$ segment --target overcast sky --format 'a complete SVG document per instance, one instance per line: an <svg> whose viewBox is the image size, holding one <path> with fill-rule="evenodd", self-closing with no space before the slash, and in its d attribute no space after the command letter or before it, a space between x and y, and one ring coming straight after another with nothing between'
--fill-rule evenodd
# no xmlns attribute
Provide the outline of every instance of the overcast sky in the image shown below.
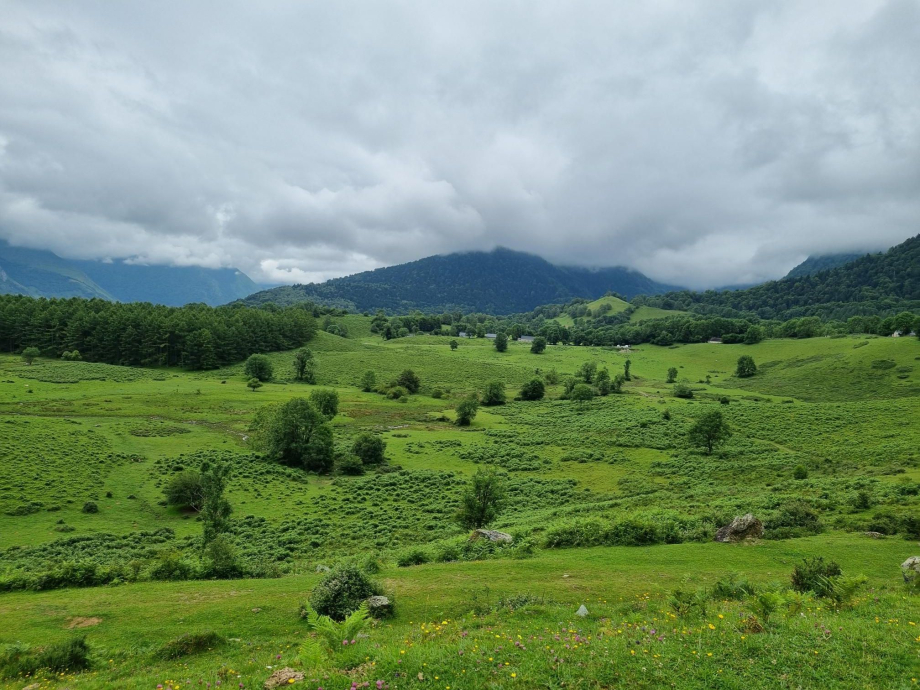
<svg viewBox="0 0 920 690"><path fill-rule="evenodd" d="M145 262L239 267L259 282L310 282L439 253L504 246L539 254L556 263L631 266L658 280L699 288L778 277L811 253L884 249L920 231L920 0L621 1L305 2L162 1L132 2L0 1L0 239L77 258L130 258Z"/></svg>

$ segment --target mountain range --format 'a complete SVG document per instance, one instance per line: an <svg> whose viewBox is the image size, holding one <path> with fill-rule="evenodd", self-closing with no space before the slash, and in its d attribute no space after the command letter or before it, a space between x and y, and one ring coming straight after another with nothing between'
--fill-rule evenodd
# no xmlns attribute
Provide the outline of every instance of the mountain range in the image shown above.
<svg viewBox="0 0 920 690"><path fill-rule="evenodd" d="M250 305L269 303L284 305L306 301L356 311L385 310L396 313L418 309L425 312L455 311L505 314L528 311L545 304L565 302L578 297L595 298L614 291L628 299L638 294L653 295L678 289L674 286L656 282L639 272L623 267L593 269L555 265L538 256L503 248L487 252L468 252L434 256L403 264L381 268L316 284L285 286L268 289L249 296L243 302Z"/></svg>
<svg viewBox="0 0 920 690"><path fill-rule="evenodd" d="M36 297L83 297L125 302L140 301L175 306L198 302L219 305L244 297L258 290L259 286L239 270L230 268L213 269L194 266L184 267L134 264L121 261L108 262L64 259L49 251L14 247L0 239L0 293L24 294Z"/></svg>

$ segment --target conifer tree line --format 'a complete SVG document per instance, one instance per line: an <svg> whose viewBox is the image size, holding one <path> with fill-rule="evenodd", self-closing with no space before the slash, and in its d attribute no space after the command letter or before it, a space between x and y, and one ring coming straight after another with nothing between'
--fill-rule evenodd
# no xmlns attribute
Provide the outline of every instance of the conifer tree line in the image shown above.
<svg viewBox="0 0 920 690"><path fill-rule="evenodd" d="M295 348L309 341L317 331L316 317L323 311L310 302L282 308L272 305L256 308L234 305L211 307L201 304L192 304L177 308L145 303L120 303L94 299L39 299L18 295L0 295L0 351L19 352L34 346L46 357L59 357L76 351L82 360L121 365L180 366L192 369L208 369L244 360L251 354Z"/></svg>

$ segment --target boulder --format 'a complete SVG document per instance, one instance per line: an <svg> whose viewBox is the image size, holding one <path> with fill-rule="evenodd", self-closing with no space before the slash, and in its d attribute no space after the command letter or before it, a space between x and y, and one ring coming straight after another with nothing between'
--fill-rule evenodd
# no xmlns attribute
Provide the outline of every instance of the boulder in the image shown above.
<svg viewBox="0 0 920 690"><path fill-rule="evenodd" d="M305 676L303 673L288 667L275 671L265 682L263 687L267 690L273 690L276 688L287 686L304 680Z"/></svg>
<svg viewBox="0 0 920 690"><path fill-rule="evenodd" d="M730 524L724 526L717 531L715 537L715 541L720 542L738 542L750 539L758 539L762 537L764 530L762 522L749 513L742 516L736 516Z"/></svg>
<svg viewBox="0 0 920 690"><path fill-rule="evenodd" d="M366 601L368 608L369 615L376 619L388 618L393 615L393 604L389 598L381 595L369 597Z"/></svg>
<svg viewBox="0 0 920 690"><path fill-rule="evenodd" d="M867 531L862 534L867 537L874 539L882 539L886 536L880 532L874 531Z"/></svg>
<svg viewBox="0 0 920 690"><path fill-rule="evenodd" d="M920 556L912 556L901 564L902 574L905 582L910 583L914 583L920 575Z"/></svg>
<svg viewBox="0 0 920 690"><path fill-rule="evenodd" d="M470 535L470 541L473 541L481 539L486 539L492 542L512 543L513 537L509 534L495 530L481 529L477 529Z"/></svg>

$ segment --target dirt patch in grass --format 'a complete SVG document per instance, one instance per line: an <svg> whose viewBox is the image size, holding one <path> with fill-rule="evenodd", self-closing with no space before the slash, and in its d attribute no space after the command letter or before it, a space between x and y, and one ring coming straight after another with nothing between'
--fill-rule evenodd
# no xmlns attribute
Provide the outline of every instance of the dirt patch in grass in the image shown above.
<svg viewBox="0 0 920 690"><path fill-rule="evenodd" d="M71 630L92 627L98 625L102 622L102 619L97 617L74 617L69 620L66 627Z"/></svg>

